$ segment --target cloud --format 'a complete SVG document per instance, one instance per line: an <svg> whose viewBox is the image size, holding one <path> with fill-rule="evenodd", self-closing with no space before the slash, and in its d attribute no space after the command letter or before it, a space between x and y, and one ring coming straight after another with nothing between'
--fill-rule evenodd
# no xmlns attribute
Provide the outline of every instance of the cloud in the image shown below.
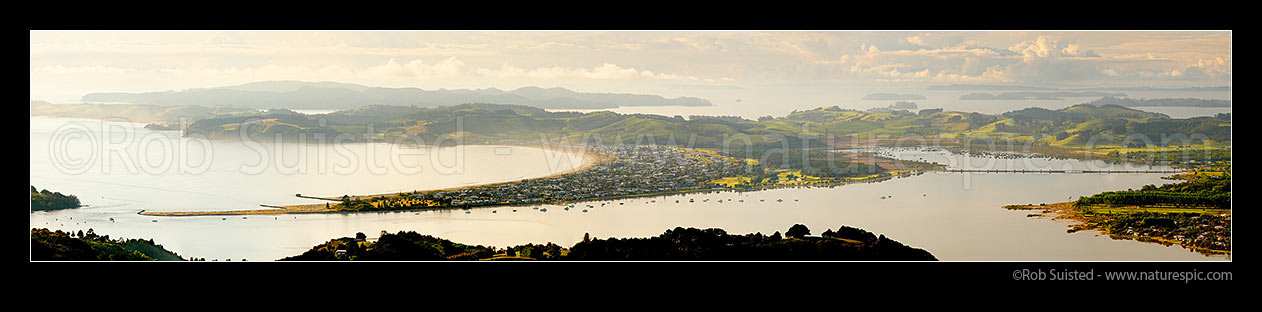
<svg viewBox="0 0 1262 312"><path fill-rule="evenodd" d="M639 78L650 79L694 81L731 81L731 78L724 77L717 79L703 79L692 76L675 74L655 73L649 70L639 70L629 67L622 67L615 64L607 63L591 68L575 68L555 66L549 67L540 67L529 70L509 65L505 63L497 69L481 68L476 70L477 74L486 77L503 79L508 78L556 79L597 79L602 80L625 79L635 79Z"/></svg>
<svg viewBox="0 0 1262 312"><path fill-rule="evenodd" d="M30 64L33 85L38 77L53 86L58 81L101 79L101 84L126 82L172 85L172 81L229 81L233 83L277 79L346 81L372 85L477 87L547 83L558 85L585 84L598 89L618 90L632 86L623 81L642 83L635 88L649 88L653 82L687 83L739 81L746 87L762 84L887 81L949 82L1062 82L1071 84L1087 80L1142 82L1169 80L1231 83L1230 33L1218 32L884 32L820 31L722 32L303 32L36 32L31 33ZM207 83L186 83L191 86L203 86Z"/></svg>
<svg viewBox="0 0 1262 312"><path fill-rule="evenodd" d="M215 32L203 43L212 46L245 46L247 43L239 34L230 32Z"/></svg>
<svg viewBox="0 0 1262 312"><path fill-rule="evenodd" d="M916 35L914 36L910 36L904 39L907 42L916 45L920 46L924 46L928 44L925 41L922 37L922 35Z"/></svg>
<svg viewBox="0 0 1262 312"><path fill-rule="evenodd" d="M1164 54L1136 51L1102 54L1092 47L1081 45L1073 40L1045 35L1014 41L1005 48L994 48L985 40L954 40L959 44L935 47L927 33L901 37L900 42L917 45L910 48L883 49L872 43L862 42L854 52L834 58L814 60L811 65L834 69L833 73L846 73L850 79L872 79L880 81L977 82L1077 82L1111 80L1210 80L1229 81L1230 73L1230 56L1191 52Z"/></svg>
<svg viewBox="0 0 1262 312"><path fill-rule="evenodd" d="M1009 50L1021 54L1025 60L1048 58L1075 57L1100 57L1093 50L1085 50L1072 42L1061 40L1047 36L1040 36L1032 41L1021 42L1010 47Z"/></svg>
<svg viewBox="0 0 1262 312"><path fill-rule="evenodd" d="M384 64L367 68L366 72L377 75L401 77L432 78L448 78L461 76L464 72L464 62L459 60L455 57L450 57L432 65L425 64L422 60L418 59L412 60L406 63L399 63L392 58Z"/></svg>

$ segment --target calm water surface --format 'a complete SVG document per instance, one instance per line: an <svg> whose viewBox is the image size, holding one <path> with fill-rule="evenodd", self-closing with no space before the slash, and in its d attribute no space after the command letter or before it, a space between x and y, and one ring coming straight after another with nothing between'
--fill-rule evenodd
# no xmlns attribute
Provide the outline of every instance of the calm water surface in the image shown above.
<svg viewBox="0 0 1262 312"><path fill-rule="evenodd" d="M1003 205L1018 203L1051 203L1105 191L1165 183L1160 174L1010 174L932 173L875 183L862 183L829 188L791 188L742 193L729 192L577 203L573 207L553 205L410 212L226 217L148 217L135 214L140 210L210 210L255 209L259 203L295 203L294 193L325 195L398 191L402 185L420 189L519 179L563 171L581 165L581 157L558 156L542 150L516 147L466 146L463 173L438 173L443 165L428 163L430 155L457 155L456 151L429 150L427 156L397 156L431 166L421 173L411 174L388 170L382 174L319 174L315 164L308 174L290 174L280 168L246 176L240 173L241 162L256 164L260 156L242 144L214 143L212 169L199 175L131 173L115 170L108 174L93 170L78 174L65 173L53 164L49 146L54 130L69 123L100 128L97 121L32 117L32 185L77 195L91 208L31 213L31 226L76 231L90 228L113 237L150 238L187 258L272 260L301 253L329 239L363 233L374 239L382 231L416 231L464 243L497 246L549 242L570 246L587 233L599 238L653 236L673 227L720 227L731 233L782 232L795 223L805 224L816 234L843 225L859 227L926 250L943 260L1230 260L1223 256L1207 257L1179 247L1108 239L1093 232L1065 233L1067 223L1026 217L1027 211L1004 211ZM375 159L404 154L385 145L350 149L350 158ZM985 159L967 159L931 151L889 150L899 158L956 157L955 162L985 163ZM1047 160L1047 166L1093 166L1077 160ZM169 131L162 137L173 145L186 140ZM293 145L292 149L332 149L336 147Z"/></svg>

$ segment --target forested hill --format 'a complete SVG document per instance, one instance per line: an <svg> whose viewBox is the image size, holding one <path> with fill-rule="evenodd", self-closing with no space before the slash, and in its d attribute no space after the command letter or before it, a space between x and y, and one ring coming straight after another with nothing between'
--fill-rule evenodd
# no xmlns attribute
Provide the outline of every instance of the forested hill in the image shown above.
<svg viewBox="0 0 1262 312"><path fill-rule="evenodd" d="M63 194L59 192L53 192L46 189L42 190L37 190L36 186L31 186L31 203L30 207L32 211L43 211L79 208L81 204L79 200L76 196Z"/></svg>
<svg viewBox="0 0 1262 312"><path fill-rule="evenodd" d="M441 138L459 138L466 143L488 143L539 142L540 137L578 139L587 141L689 145L696 147L716 147L745 144L794 147L804 140L828 137L902 137L960 139L996 139L1052 146L1081 146L1087 144L1121 144L1130 135L1143 134L1154 144L1201 144L1187 141L1161 142L1166 137L1196 138L1216 143L1231 142L1231 114L1184 119L1113 105L1098 106L1082 104L1056 110L1029 108L996 115L939 110L871 112L829 107L795 112L783 117L768 116L753 120L727 116L665 116L642 114L621 114L605 111L587 113L551 112L528 106L492 104L462 104L451 106L425 107L376 105L317 115L306 115L283 109L275 109L264 112L238 110L233 107L160 107L137 105L89 105L88 110L106 112L111 116L134 114L147 116L176 114L168 111L153 111L160 108L186 112L204 112L185 131L185 135L238 140L243 129L248 136L268 139L322 133L329 139L343 133L352 138L392 139L415 136L430 144ZM59 105L32 102L32 115L87 117Z"/></svg>
<svg viewBox="0 0 1262 312"><path fill-rule="evenodd" d="M107 235L102 236L95 233L90 229L86 232L67 233L60 230L52 231L45 229L31 229L31 261L38 261L183 261L182 257L158 245L152 240L128 239L112 239Z"/></svg>

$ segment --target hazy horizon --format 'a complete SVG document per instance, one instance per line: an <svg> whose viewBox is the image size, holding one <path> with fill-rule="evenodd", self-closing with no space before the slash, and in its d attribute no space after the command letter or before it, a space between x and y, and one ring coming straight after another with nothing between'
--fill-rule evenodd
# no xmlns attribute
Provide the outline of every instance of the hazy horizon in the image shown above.
<svg viewBox="0 0 1262 312"><path fill-rule="evenodd" d="M545 88L560 87L579 92L652 94L667 97L700 97L719 105L750 101L752 94L775 94L775 99L760 99L748 104L794 107L843 105L870 93L923 93L928 85L989 84L1070 88L1147 86L1165 88L1231 86L1231 31L1056 31L1034 32L998 31L947 32L941 31L362 31L30 31L30 99L61 103L77 102L85 94L97 92L150 92L218 87L277 80L329 81L379 87L434 89L514 89L530 86Z"/></svg>

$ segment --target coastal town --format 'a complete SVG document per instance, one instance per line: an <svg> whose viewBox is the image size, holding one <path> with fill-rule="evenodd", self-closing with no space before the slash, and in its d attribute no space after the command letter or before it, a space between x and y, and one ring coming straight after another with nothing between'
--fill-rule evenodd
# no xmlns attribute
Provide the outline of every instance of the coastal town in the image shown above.
<svg viewBox="0 0 1262 312"><path fill-rule="evenodd" d="M498 183L443 189L372 195L343 195L339 197L324 197L295 194L299 198L327 201L319 204L259 205L267 209L211 211L143 211L138 214L152 216L256 215L390 211L429 209L466 209L474 207L558 204L637 197L670 195L694 192L747 191L788 187L829 187L849 183L871 183L893 178L922 174L926 171L922 167L902 168L909 164L926 165L922 163L892 159L870 154L857 154L852 151L836 151L833 167L840 166L839 173L832 176L811 176L806 168L783 164L770 167L754 159L730 157L713 150L665 145L595 145L585 145L582 151L591 163L573 171L552 176Z"/></svg>
<svg viewBox="0 0 1262 312"><path fill-rule="evenodd" d="M687 150L680 147L652 145L590 145L586 152L599 154L604 160L588 169L552 177L547 177L473 188L406 193L395 196L381 196L363 200L352 200L348 197L339 205L348 210L402 209L433 207L447 207L451 208L494 205L520 205L568 202L583 200L606 199L711 189L720 189L712 181L727 177L748 175L751 170L762 170L743 161L708 153Z"/></svg>
<svg viewBox="0 0 1262 312"><path fill-rule="evenodd" d="M729 157L711 150L652 144L646 145L588 145L585 152L599 155L597 163L588 168L556 176L461 188L369 196L341 196L336 204L327 204L325 212L342 212L429 209L452 209L485 206L503 206L571 203L581 201L603 200L709 191L751 191L768 188L833 186L853 182L873 182L900 176L908 176L924 173L922 169L896 169L907 162L868 155L866 160L875 164L856 166L856 154L840 154L835 161L849 169L841 175L821 177L807 175L802 168L779 166L771 168L759 164L758 160Z"/></svg>
<svg viewBox="0 0 1262 312"><path fill-rule="evenodd" d="M1098 227L1107 228L1110 234L1153 241L1178 244L1195 250L1210 251L1231 251L1231 213L1221 214L1177 213L1160 213L1140 212L1113 216L1109 218L1100 218Z"/></svg>
<svg viewBox="0 0 1262 312"><path fill-rule="evenodd" d="M1040 212L1027 214L1028 217L1049 217L1074 221L1066 231L1072 233L1083 231L1097 231L1117 239L1132 239L1169 245L1176 244L1194 251L1208 254L1219 253L1231 253L1231 210L1214 210L1210 209L1200 212L1162 212L1169 209L1153 208L1139 208L1075 207L1071 201L1066 203L1011 205L1003 207L1009 210L1036 210Z"/></svg>

